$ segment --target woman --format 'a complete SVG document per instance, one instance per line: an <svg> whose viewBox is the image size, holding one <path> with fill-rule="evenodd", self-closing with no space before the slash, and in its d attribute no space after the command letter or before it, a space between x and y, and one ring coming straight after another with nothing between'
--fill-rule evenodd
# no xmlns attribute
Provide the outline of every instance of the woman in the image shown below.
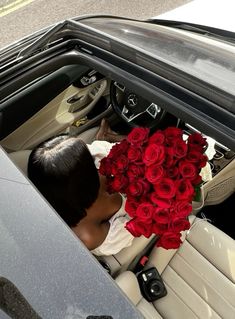
<svg viewBox="0 0 235 319"><path fill-rule="evenodd" d="M87 248L97 255L106 255L115 254L122 249L131 245L133 237L124 227L129 218L124 209L125 200L119 193L109 194L106 189L106 182L104 176L99 175L98 170L100 160L108 154L113 144L103 141L94 141L91 145L87 145L81 140L76 137L71 137L63 135L51 138L41 144L33 150L30 156L28 166L28 176L39 190L74 232L83 242ZM97 139L105 139L117 141L124 137L112 131L109 127L106 121L102 121L100 129L97 135Z"/></svg>

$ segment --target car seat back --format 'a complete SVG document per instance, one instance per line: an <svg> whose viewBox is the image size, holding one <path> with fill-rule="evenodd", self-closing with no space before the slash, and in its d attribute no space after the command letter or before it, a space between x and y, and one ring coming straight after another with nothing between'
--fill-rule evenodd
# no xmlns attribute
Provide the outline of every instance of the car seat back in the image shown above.
<svg viewBox="0 0 235 319"><path fill-rule="evenodd" d="M146 306L146 300L141 302L142 307L140 307L140 300L145 299L138 297L137 307L143 314L147 318L156 318L149 311L153 306L159 315L166 319L197 318L226 318L230 319L234 318L235 310L235 241L230 237L208 222L199 218L195 218L190 229L186 234L186 238L181 246L178 250L166 250L162 248L155 247L150 256L146 268L156 267L161 275L167 289L167 295L150 304L152 306ZM123 281L117 278L117 282L124 291L128 285L127 280L123 286ZM129 282L133 284L134 280L132 278ZM133 295L128 291L129 296ZM139 285L136 281L135 285Z"/></svg>

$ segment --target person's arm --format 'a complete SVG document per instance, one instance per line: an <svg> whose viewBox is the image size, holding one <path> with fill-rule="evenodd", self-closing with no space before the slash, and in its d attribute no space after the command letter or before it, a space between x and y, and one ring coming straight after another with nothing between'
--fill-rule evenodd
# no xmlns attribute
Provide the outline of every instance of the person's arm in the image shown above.
<svg viewBox="0 0 235 319"><path fill-rule="evenodd" d="M84 244L89 250L93 250L100 246L104 241L107 235L109 230L110 224L108 222L98 225L100 226L90 225L86 227L82 227L78 224L77 226L73 227L71 227L72 230L76 235Z"/></svg>

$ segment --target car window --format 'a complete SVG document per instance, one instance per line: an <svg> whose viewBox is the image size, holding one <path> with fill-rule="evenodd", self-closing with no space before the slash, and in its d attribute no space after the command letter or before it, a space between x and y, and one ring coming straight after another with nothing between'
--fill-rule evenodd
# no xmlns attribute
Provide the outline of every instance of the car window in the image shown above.
<svg viewBox="0 0 235 319"><path fill-rule="evenodd" d="M187 31L183 30L177 30L173 28L158 25L145 22L106 18L93 18L80 21L90 27L97 29L103 33L125 42L126 45L131 46L148 55L156 58L160 61L169 65L194 77L212 85L230 94L235 95L235 88L234 84L235 80L235 46L227 44L222 41L214 40L210 38ZM118 53L123 54L124 48L122 47ZM136 53L135 59L138 60L138 54Z"/></svg>

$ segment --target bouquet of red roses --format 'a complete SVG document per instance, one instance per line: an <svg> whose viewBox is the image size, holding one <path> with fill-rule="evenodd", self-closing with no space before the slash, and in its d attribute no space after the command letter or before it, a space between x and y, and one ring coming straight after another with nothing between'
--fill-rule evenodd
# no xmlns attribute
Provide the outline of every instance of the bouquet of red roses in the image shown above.
<svg viewBox="0 0 235 319"><path fill-rule="evenodd" d="M135 237L143 235L148 238L153 234L159 235L159 239L156 245L167 249L180 247L181 242L181 231L189 229L190 225L188 217L192 210L192 202L195 196L195 189L202 183L202 179L199 174L202 167L206 165L207 157L203 154L207 143L200 133L191 134L186 141L183 138L183 131L175 127L169 127L164 130L159 130L150 136L150 129L141 127L132 129L127 138L113 146L108 156L102 159L99 172L107 177L107 186L110 193L115 192L119 192L126 195L126 199L125 210L132 219L125 225L126 229Z"/></svg>

